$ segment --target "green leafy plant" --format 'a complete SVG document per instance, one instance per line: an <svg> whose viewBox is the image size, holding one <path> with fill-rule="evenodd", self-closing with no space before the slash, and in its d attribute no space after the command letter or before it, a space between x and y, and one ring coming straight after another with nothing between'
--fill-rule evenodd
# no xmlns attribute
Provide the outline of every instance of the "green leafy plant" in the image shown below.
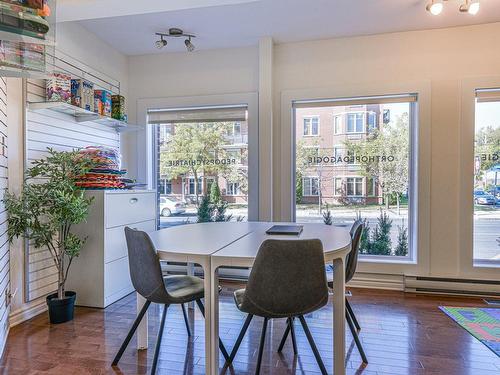
<svg viewBox="0 0 500 375"><path fill-rule="evenodd" d="M390 237L390 233L392 226L392 221L389 217L387 213L381 210L380 215L377 221L377 225L373 233L372 238L372 242L370 254L377 255L391 255L392 249L392 242Z"/></svg>
<svg viewBox="0 0 500 375"><path fill-rule="evenodd" d="M62 299L65 295L65 284L72 261L79 256L80 251L86 240L81 238L71 231L73 225L85 222L92 200L84 196L84 191L75 185L77 177L87 172L94 166L91 160L80 155L77 151L69 152L58 152L48 148L48 156L44 159L35 160L26 173L21 193L18 195L6 193L4 201L8 216L8 238L11 243L15 238L23 236L31 241L36 248L45 248L49 250L58 272L58 298Z"/></svg>
<svg viewBox="0 0 500 375"><path fill-rule="evenodd" d="M395 249L395 255L398 256L407 256L408 254L408 234L407 229L403 224L402 226L398 226L398 242Z"/></svg>
<svg viewBox="0 0 500 375"><path fill-rule="evenodd" d="M212 222L212 217L214 212L213 207L210 201L210 197L205 195L202 198L197 211L197 219L198 223Z"/></svg>
<svg viewBox="0 0 500 375"><path fill-rule="evenodd" d="M332 225L333 223L333 217L329 208L328 203L325 208L325 210L322 215L324 224L328 225Z"/></svg>

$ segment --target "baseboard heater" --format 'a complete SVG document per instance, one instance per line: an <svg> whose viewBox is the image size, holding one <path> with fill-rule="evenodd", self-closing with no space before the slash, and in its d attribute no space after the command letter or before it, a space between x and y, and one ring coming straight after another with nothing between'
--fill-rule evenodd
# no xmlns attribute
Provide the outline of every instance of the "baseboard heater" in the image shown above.
<svg viewBox="0 0 500 375"><path fill-rule="evenodd" d="M441 294L463 296L490 297L500 297L500 281L488 280L464 279L427 277L411 276L405 276L404 278L405 292L414 293L437 294Z"/></svg>

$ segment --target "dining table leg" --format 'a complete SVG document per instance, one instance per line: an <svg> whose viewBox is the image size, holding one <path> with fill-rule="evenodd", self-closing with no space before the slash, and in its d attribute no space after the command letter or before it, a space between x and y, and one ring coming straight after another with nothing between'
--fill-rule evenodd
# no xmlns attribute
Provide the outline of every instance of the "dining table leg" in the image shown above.
<svg viewBox="0 0 500 375"><path fill-rule="evenodd" d="M188 262L187 265L187 275L190 276L194 276L195 274L195 267L194 263L190 262ZM192 310L194 309L195 303L194 301L188 303L188 308Z"/></svg>
<svg viewBox="0 0 500 375"><path fill-rule="evenodd" d="M211 319L211 334L210 338L211 344L211 354L210 352L212 368L210 374L215 375L219 373L219 285L218 266L213 264L212 265L211 275L212 279L211 300L212 304Z"/></svg>
<svg viewBox="0 0 500 375"><path fill-rule="evenodd" d="M138 350L148 349L148 313L146 312L143 317L137 329L137 346ZM136 292L137 300L137 315L139 314L142 308L146 302L146 299Z"/></svg>
<svg viewBox="0 0 500 375"><path fill-rule="evenodd" d="M334 273L333 285L334 289L333 296L333 308L334 312L333 317L334 365L334 375L345 375L345 279L344 258L338 258L333 261Z"/></svg>
<svg viewBox="0 0 500 375"><path fill-rule="evenodd" d="M213 306L212 287L213 283L211 269L211 264L210 257L208 257L199 262L202 267L204 275L204 299L205 321L205 374L209 375L214 373L212 371L213 365L212 361L213 359L211 354L213 350L212 329L213 311ZM218 349L217 344L214 348Z"/></svg>

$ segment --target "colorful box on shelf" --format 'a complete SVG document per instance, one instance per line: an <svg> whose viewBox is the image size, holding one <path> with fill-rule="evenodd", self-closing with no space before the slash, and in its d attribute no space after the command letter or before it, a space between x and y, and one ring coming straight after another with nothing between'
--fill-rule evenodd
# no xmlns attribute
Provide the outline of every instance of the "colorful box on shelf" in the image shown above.
<svg viewBox="0 0 500 375"><path fill-rule="evenodd" d="M46 97L47 101L55 101L62 102L71 103L71 77L67 74L59 72L54 72L52 78L46 81Z"/></svg>
<svg viewBox="0 0 500 375"><path fill-rule="evenodd" d="M111 110L112 104L111 93L105 90L94 90L94 112L102 116L111 117Z"/></svg>
<svg viewBox="0 0 500 375"><path fill-rule="evenodd" d="M72 79L71 82L71 103L76 106L89 111L94 112L94 87L93 83L82 79Z"/></svg>
<svg viewBox="0 0 500 375"><path fill-rule="evenodd" d="M112 95L112 118L122 121L126 122L127 118L125 106L125 97L121 95Z"/></svg>

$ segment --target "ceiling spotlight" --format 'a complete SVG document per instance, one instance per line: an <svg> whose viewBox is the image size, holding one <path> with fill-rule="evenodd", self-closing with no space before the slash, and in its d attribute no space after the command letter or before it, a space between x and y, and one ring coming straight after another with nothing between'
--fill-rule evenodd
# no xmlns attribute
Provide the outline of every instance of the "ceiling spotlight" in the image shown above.
<svg viewBox="0 0 500 375"><path fill-rule="evenodd" d="M160 49L166 46L167 42L166 38L177 38L182 37L186 38L184 42L188 52L193 52L195 49L195 47L191 41L191 39L196 37L195 35L186 33L181 29L177 28L171 28L166 32L158 32L154 34L161 38L155 42L155 46Z"/></svg>
<svg viewBox="0 0 500 375"><path fill-rule="evenodd" d="M443 10L443 4L442 0L431 0L431 2L426 6L426 10L428 11L433 15L439 15Z"/></svg>
<svg viewBox="0 0 500 375"><path fill-rule="evenodd" d="M472 15L476 15L479 12L480 6L479 0L466 0L465 3L460 6L460 8L459 8L461 12L467 12Z"/></svg>
<svg viewBox="0 0 500 375"><path fill-rule="evenodd" d="M157 40L155 43L156 48L161 49L167 45L167 41L165 40L163 36L160 36L160 40Z"/></svg>
<svg viewBox="0 0 500 375"><path fill-rule="evenodd" d="M191 41L191 37L189 37L189 38L184 41L186 42L184 42L188 52L193 52L195 50L195 46L193 45Z"/></svg>

